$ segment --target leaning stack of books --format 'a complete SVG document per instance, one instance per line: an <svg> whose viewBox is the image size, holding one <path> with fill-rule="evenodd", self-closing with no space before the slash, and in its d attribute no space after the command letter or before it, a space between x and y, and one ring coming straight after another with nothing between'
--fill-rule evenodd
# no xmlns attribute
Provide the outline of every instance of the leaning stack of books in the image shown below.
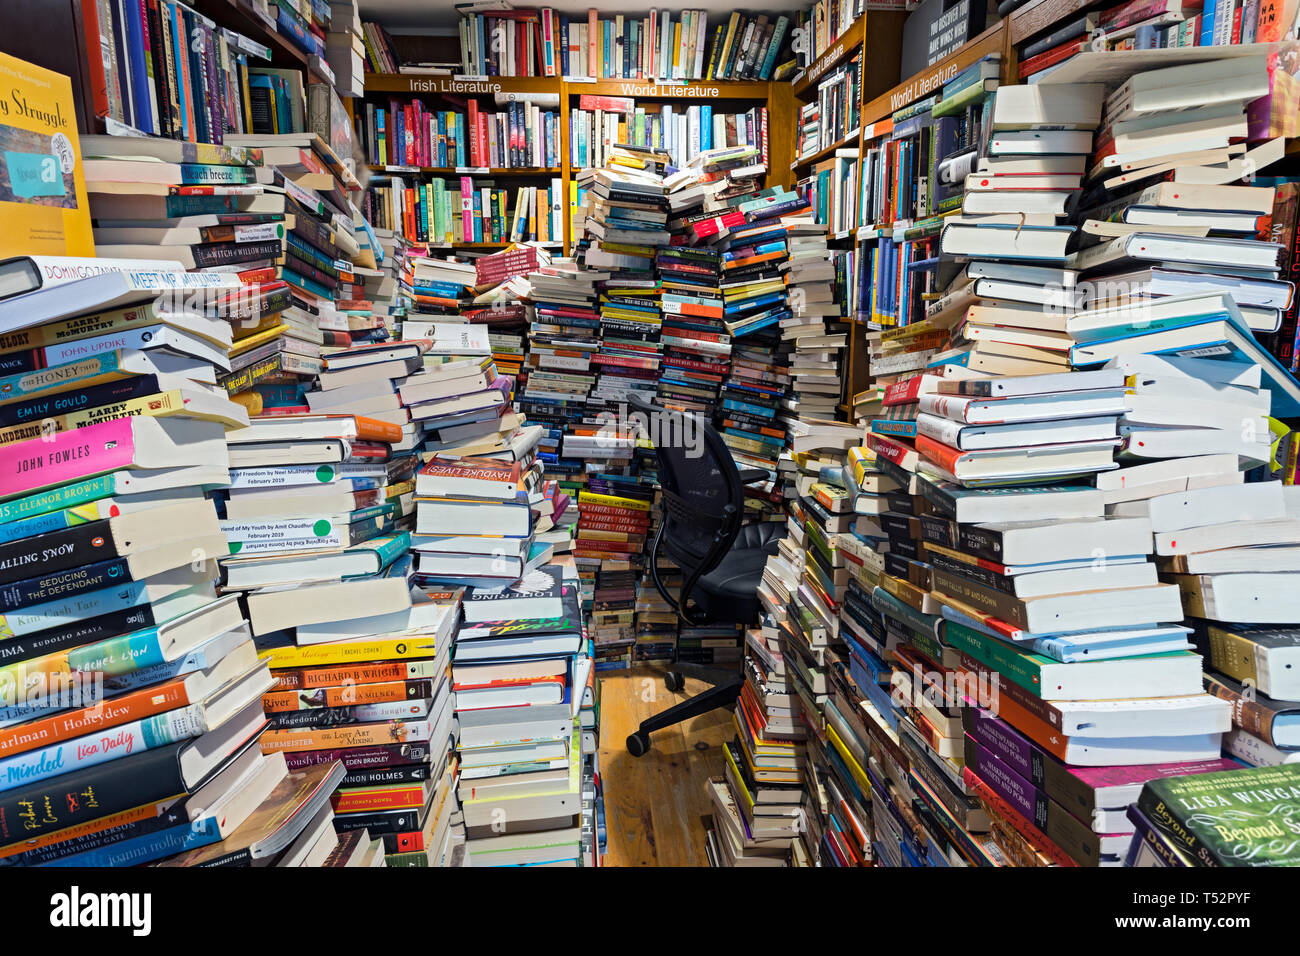
<svg viewBox="0 0 1300 956"><path fill-rule="evenodd" d="M1274 187L1253 184L1258 172L1283 157L1281 140L1266 142L1246 153L1247 105L1267 93L1270 81L1264 56L1227 57L1208 62L1136 73L1107 96L1091 160L1092 181L1081 203L1082 247L1072 256L1070 267L1081 272L1082 307L1092 309L1197 293L1229 292L1253 332L1276 333L1291 296L1291 284L1279 280L1279 245L1256 240L1256 222L1273 211ZM1180 91L1193 81L1208 90L1190 110L1181 100ZM1251 185L1240 184L1249 175Z"/></svg>
<svg viewBox="0 0 1300 956"><path fill-rule="evenodd" d="M329 853L328 799L343 770L332 762L305 774L289 773L282 758L264 757L258 742L266 726L259 699L272 682L253 645L238 599L215 592L226 541L213 503L204 493L229 481L226 430L247 426L247 413L216 386L231 338L227 315L246 313L237 276L186 274L176 262L167 271L111 272L9 298L0 308L10 372L1 384L6 468L0 493L0 540L6 634L3 720L3 858L8 864L131 865L175 856L180 864L300 863ZM119 347L145 316L148 351ZM87 260L97 268L118 269L120 264ZM72 348L76 355L54 357L57 348Z"/></svg>
<svg viewBox="0 0 1300 956"><path fill-rule="evenodd" d="M469 588L464 599L464 618L457 635L453 669L459 737L458 754L460 773L458 795L464 816L469 866L589 865L591 858L583 855L583 722L579 715L588 687L591 659L586 655L579 590L571 565L549 564L529 571L507 587Z"/></svg>

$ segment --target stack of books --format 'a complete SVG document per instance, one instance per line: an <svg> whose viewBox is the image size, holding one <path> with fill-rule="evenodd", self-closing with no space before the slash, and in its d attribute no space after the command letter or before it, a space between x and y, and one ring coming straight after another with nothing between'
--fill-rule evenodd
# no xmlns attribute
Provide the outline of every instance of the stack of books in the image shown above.
<svg viewBox="0 0 1300 956"><path fill-rule="evenodd" d="M796 212L785 220L789 237L790 258L786 272L786 302L790 315L781 321L782 339L794 346L790 358L791 392L788 407L793 415L804 420L835 420L842 397L841 353L848 343L844 319L850 307L834 284L835 259L841 254L828 252L824 230Z"/></svg>
<svg viewBox="0 0 1300 956"><path fill-rule="evenodd" d="M1091 163L1091 183L1080 210L1085 245L1073 255L1069 266L1079 271L1084 308L1094 309L1198 292L1229 291L1252 331L1262 334L1276 333L1293 293L1292 283L1279 280L1281 246L1257 240L1254 223L1273 212L1273 186L1239 184L1247 170L1259 171L1282 157L1281 141L1266 142L1246 153L1247 104L1265 93L1270 82L1264 57L1246 56L1137 73L1107 97ZM1194 78L1214 87L1190 109L1177 92Z"/></svg>
<svg viewBox="0 0 1300 956"><path fill-rule="evenodd" d="M797 774L781 773L763 765L776 760L756 752L739 733L725 745L724 779L711 779L706 786L713 805L713 824L707 833L706 851L713 866L763 866L806 865L809 857L801 836L806 821L807 799L804 787ZM799 698L789 680L774 626L767 625L747 631L744 666L745 680L737 712L741 730L748 721L762 722L764 736L772 741L796 741L804 737Z"/></svg>
<svg viewBox="0 0 1300 956"><path fill-rule="evenodd" d="M9 298L0 307L12 373L2 381L6 471L0 496L6 647L2 758L5 762L3 857L10 864L131 865L171 858L178 864L296 864L320 858L333 848L328 799L344 769L332 761L303 774L290 773L282 757L264 756L258 741L266 729L260 698L273 681L256 653L238 598L216 592L226 541L208 490L229 482L226 430L247 426L247 412L217 387L242 287L237 276L185 273L178 262L135 273L109 261L92 261L108 272ZM162 340L147 351L118 347L144 313ZM54 347L75 347L77 356L49 361ZM35 438L23 432L27 422L42 426ZM192 332L172 337L161 330L183 328Z"/></svg>
<svg viewBox="0 0 1300 956"><path fill-rule="evenodd" d="M586 654L580 595L571 561L535 568L507 587L468 589L464 603L464 619L458 632L453 667L460 773L458 794L465 821L468 863L473 866L577 865L590 863L582 848L584 754L582 709L591 670L591 658ZM593 758L595 749L594 735L589 743Z"/></svg>

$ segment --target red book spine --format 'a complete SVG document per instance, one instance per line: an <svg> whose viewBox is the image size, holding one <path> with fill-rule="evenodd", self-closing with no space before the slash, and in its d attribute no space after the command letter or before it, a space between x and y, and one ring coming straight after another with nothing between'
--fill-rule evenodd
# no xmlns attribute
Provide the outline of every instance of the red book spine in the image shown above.
<svg viewBox="0 0 1300 956"><path fill-rule="evenodd" d="M918 434L915 439L916 451L923 457L939 465L946 470L955 474L957 464L963 453L957 449L934 440L925 435Z"/></svg>

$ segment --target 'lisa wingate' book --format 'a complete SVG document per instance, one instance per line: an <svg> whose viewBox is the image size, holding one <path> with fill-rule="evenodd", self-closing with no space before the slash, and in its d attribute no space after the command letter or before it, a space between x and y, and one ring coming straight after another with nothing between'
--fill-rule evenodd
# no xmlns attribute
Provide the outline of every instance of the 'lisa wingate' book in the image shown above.
<svg viewBox="0 0 1300 956"><path fill-rule="evenodd" d="M94 248L70 78L0 53L0 217L6 225L0 232L0 259L18 255L55 255L94 256Z"/></svg>
<svg viewBox="0 0 1300 956"><path fill-rule="evenodd" d="M1164 833L1199 866L1300 866L1300 764L1285 765L1157 779L1145 784L1137 805L1157 829Z"/></svg>

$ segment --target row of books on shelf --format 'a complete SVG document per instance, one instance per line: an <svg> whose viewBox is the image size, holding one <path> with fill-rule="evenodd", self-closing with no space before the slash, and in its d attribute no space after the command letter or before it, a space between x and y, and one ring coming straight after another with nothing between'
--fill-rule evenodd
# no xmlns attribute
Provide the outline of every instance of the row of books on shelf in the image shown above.
<svg viewBox="0 0 1300 956"><path fill-rule="evenodd" d="M413 243L501 243L531 241L558 243L563 242L564 189L559 177L551 179L549 186L498 187L494 181L466 176L453 181L436 176L426 180L409 180L400 176L374 176L368 189L365 204L368 216L379 229L399 231Z"/></svg>
<svg viewBox="0 0 1300 956"><path fill-rule="evenodd" d="M1019 75L1023 80L1035 75L1040 79L1050 75L1051 68L1079 52L1087 50L1144 50L1177 47L1220 46L1278 41L1288 37L1291 24L1286 23L1286 11L1283 6L1230 0L1185 3L1180 0L1164 0L1154 4L1129 1L1124 3L1072 15L1021 45Z"/></svg>
<svg viewBox="0 0 1300 956"><path fill-rule="evenodd" d="M376 165L406 165L452 169L464 167L483 168L552 168L560 165L559 112L522 101L501 103L502 109L496 112L481 110L476 100L470 99L465 111L428 110L418 98L404 104L393 98L386 107L367 102L355 119L357 140L366 144L367 161Z"/></svg>
<svg viewBox="0 0 1300 956"><path fill-rule="evenodd" d="M633 98L583 95L578 109L570 111L570 164L576 168L598 167L606 162L613 144L624 143L664 150L670 155L674 164L684 166L700 155L716 148L732 146L755 146L759 151L757 161L766 167L769 147L769 112L767 106L757 106L742 112L723 112L708 104L694 104L684 108L670 103L638 105Z"/></svg>
<svg viewBox="0 0 1300 956"><path fill-rule="evenodd" d="M845 63L841 64L818 83L816 99L800 107L795 149L796 160L802 160L843 140L859 128L862 91L862 70L863 56L860 52Z"/></svg>
<svg viewBox="0 0 1300 956"><path fill-rule="evenodd" d="M524 76L567 76L656 80L766 80L772 77L787 42L788 16L732 14L723 21L709 26L707 10L684 10L675 20L671 12L654 10L644 17L623 14L602 18L593 7L584 18L570 17L551 8L491 10L462 17L460 24L461 69L467 75Z"/></svg>

